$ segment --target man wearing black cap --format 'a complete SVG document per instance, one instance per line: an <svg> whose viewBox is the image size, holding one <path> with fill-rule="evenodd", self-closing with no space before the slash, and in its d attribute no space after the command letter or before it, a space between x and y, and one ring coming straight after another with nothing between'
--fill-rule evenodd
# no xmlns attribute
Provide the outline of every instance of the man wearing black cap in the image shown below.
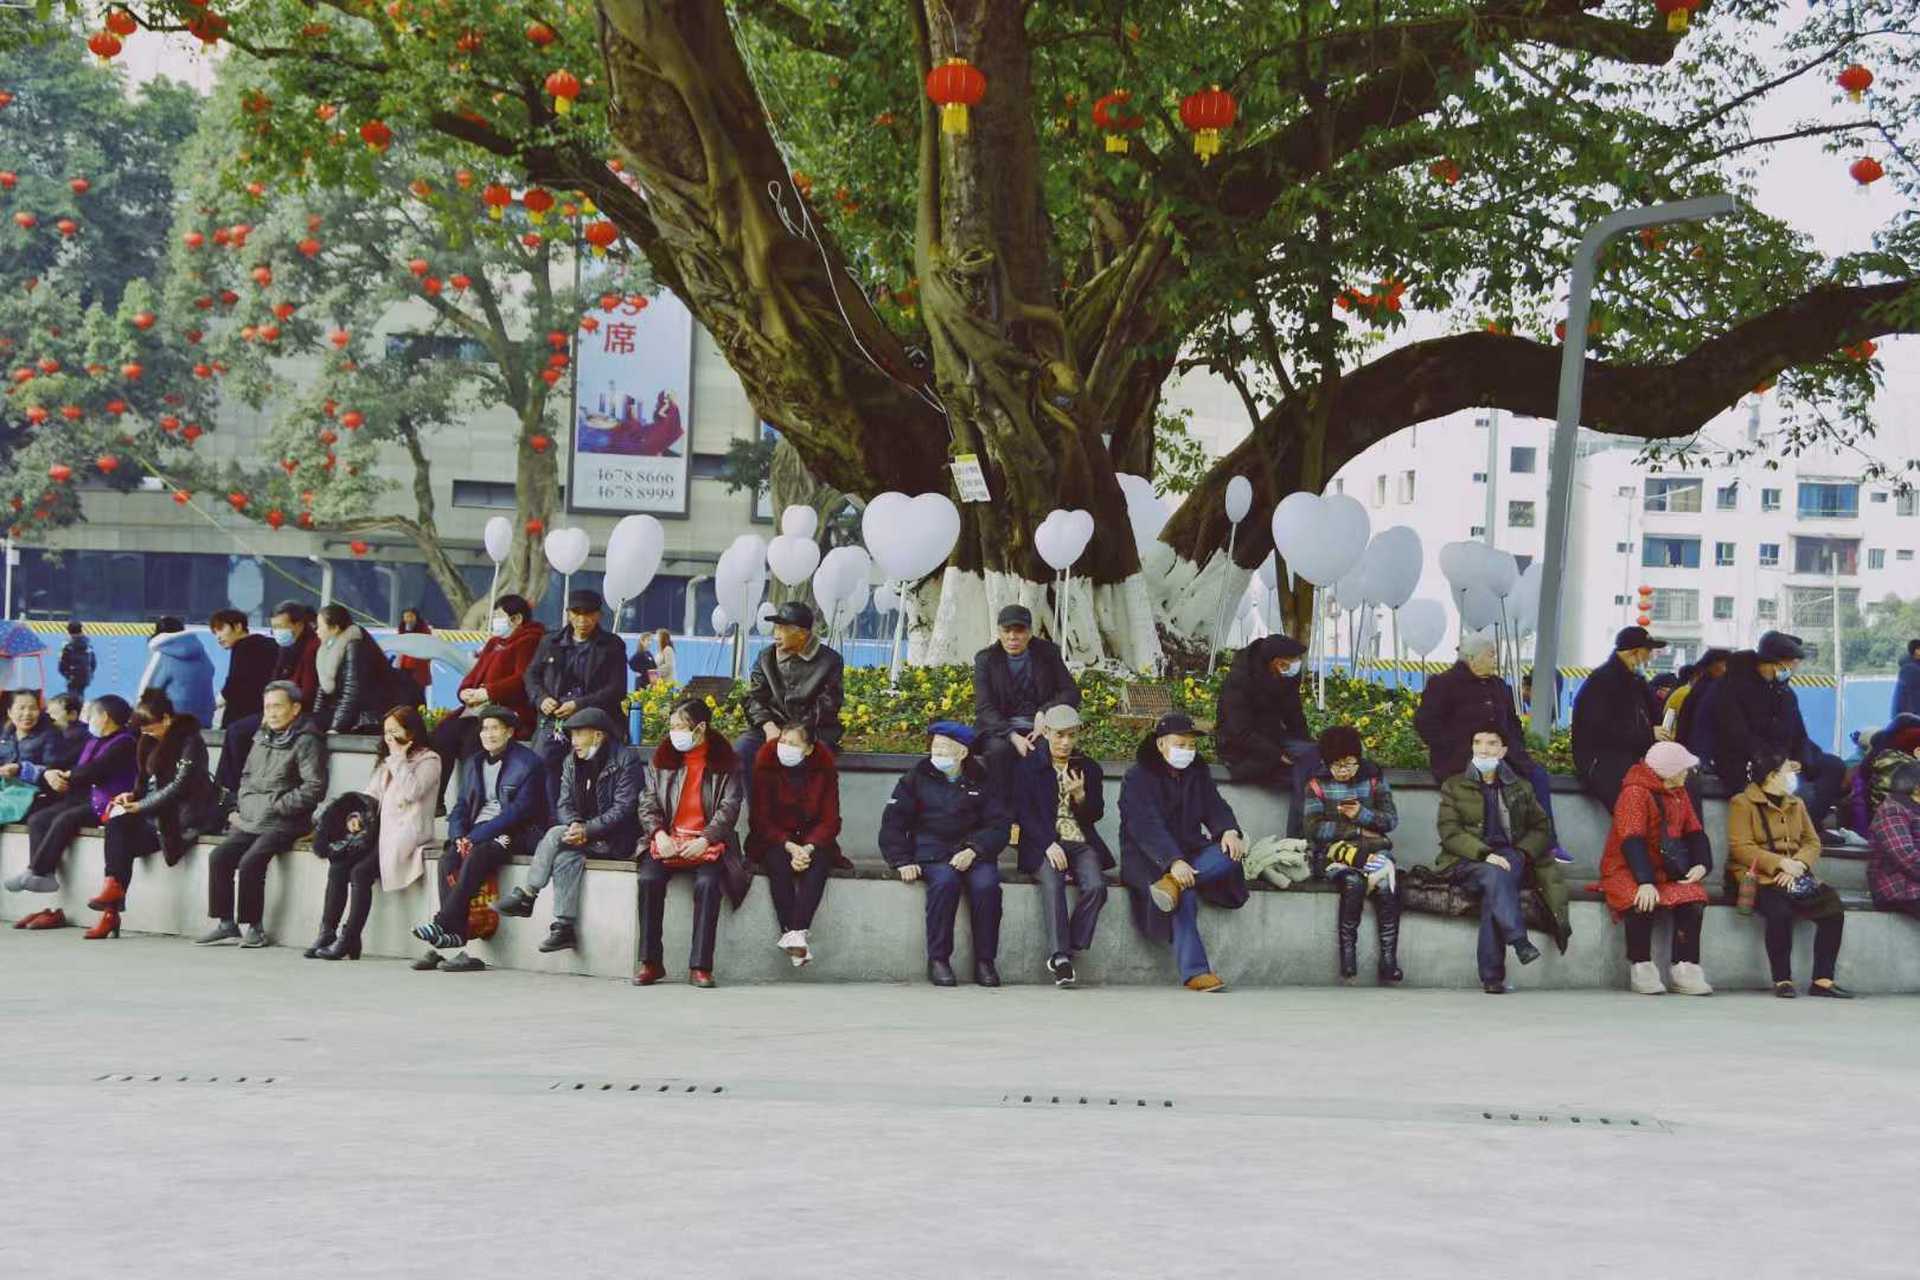
<svg viewBox="0 0 1920 1280"><path fill-rule="evenodd" d="M1715 691L1726 674L1733 650L1711 646L1693 662L1680 670L1681 684L1668 695L1663 708L1663 724L1673 732L1674 738L1702 761L1711 761L1714 757L1711 705Z"/></svg>
<svg viewBox="0 0 1920 1280"><path fill-rule="evenodd" d="M1668 647L1666 641L1655 639L1641 626L1628 626L1617 633L1611 658L1590 674L1575 697L1572 709L1572 751L1576 771L1585 790L1611 809L1617 801L1626 772L1643 758L1655 741L1672 740L1672 734L1659 724L1656 701L1642 673L1658 650Z"/></svg>
<svg viewBox="0 0 1920 1280"><path fill-rule="evenodd" d="M1801 638L1774 630L1762 634L1755 649L1734 654L1714 704L1717 775L1735 792L1754 779L1748 774L1753 761L1772 750L1800 763L1800 795L1816 828L1830 813L1842 789L1845 768L1838 757L1822 750L1810 740L1796 696L1788 684L1806 654ZM1839 840L1845 844L1852 833L1840 833Z"/></svg>
<svg viewBox="0 0 1920 1280"><path fill-rule="evenodd" d="M998 642L979 651L974 658L974 677L976 749L1003 795L1007 794L1012 762L1026 757L1037 743L1036 716L1042 710L1055 704L1078 708L1082 697L1055 643L1032 635L1032 614L1026 607L1017 604L1003 607L998 614Z"/></svg>
<svg viewBox="0 0 1920 1280"><path fill-rule="evenodd" d="M1220 758L1232 780L1290 786L1288 834L1297 838L1302 832L1305 786L1320 762L1305 716L1300 690L1305 670L1305 645L1288 635L1271 635L1254 641L1236 654L1221 688L1218 705L1217 741Z"/></svg>
<svg viewBox="0 0 1920 1280"><path fill-rule="evenodd" d="M821 642L814 633L815 618L812 609L800 601L790 601L780 605L773 618L773 643L761 652L752 671L745 712L752 727L733 744L746 795L751 793L752 762L764 743L777 740L784 726L800 722L812 730L813 740L837 749L844 733L839 714L844 701L844 660L837 651Z"/></svg>
<svg viewBox="0 0 1920 1280"><path fill-rule="evenodd" d="M614 741L625 743L627 736L622 704L626 690L626 653L619 636L599 628L604 603L598 591L576 588L567 599L567 626L542 638L524 678L528 696L542 719L531 744L546 765L549 812L557 806L563 767L571 748L563 724L579 711L596 706L614 722Z"/></svg>

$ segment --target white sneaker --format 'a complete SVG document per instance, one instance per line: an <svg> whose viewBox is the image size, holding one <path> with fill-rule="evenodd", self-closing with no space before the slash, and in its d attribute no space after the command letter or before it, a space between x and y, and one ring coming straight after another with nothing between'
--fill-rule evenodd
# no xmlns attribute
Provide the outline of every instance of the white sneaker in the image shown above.
<svg viewBox="0 0 1920 1280"><path fill-rule="evenodd" d="M794 968L802 967L812 962L814 957L810 947L809 931L805 930L796 931L800 952L793 960Z"/></svg>
<svg viewBox="0 0 1920 1280"><path fill-rule="evenodd" d="M1630 974L1630 988L1635 994L1650 995L1666 994L1667 989L1661 981L1657 967L1652 961L1632 963Z"/></svg>
<svg viewBox="0 0 1920 1280"><path fill-rule="evenodd" d="M1714 994L1714 989L1709 985L1699 964L1690 962L1677 962L1671 966L1672 985L1671 989L1674 993L1693 996L1707 996Z"/></svg>
<svg viewBox="0 0 1920 1280"><path fill-rule="evenodd" d="M776 943L776 947L785 951L789 951L796 946L800 945L801 934L797 931L787 931L781 935Z"/></svg>

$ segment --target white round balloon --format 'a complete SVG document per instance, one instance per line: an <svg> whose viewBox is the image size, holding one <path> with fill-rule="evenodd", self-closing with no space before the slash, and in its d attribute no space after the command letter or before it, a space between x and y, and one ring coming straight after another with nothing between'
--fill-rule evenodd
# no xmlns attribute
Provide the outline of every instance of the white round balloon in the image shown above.
<svg viewBox="0 0 1920 1280"><path fill-rule="evenodd" d="M1171 511L1155 491L1152 482L1144 477L1128 473L1117 473L1116 478L1122 489L1126 502L1129 521L1138 552L1143 555L1155 541L1171 515Z"/></svg>
<svg viewBox="0 0 1920 1280"><path fill-rule="evenodd" d="M1437 648L1445 637L1447 626L1446 608L1438 601L1421 598L1410 600L1397 610L1399 634L1405 648L1423 659Z"/></svg>
<svg viewBox="0 0 1920 1280"><path fill-rule="evenodd" d="M1485 586L1473 585L1456 592L1456 604L1460 614L1464 631L1478 631L1497 625L1501 620L1500 600Z"/></svg>
<svg viewBox="0 0 1920 1280"><path fill-rule="evenodd" d="M1245 476L1234 476L1229 480L1225 494L1225 509L1229 522L1236 525L1246 518L1251 509L1253 497L1251 482Z"/></svg>
<svg viewBox="0 0 1920 1280"><path fill-rule="evenodd" d="M1363 593L1367 600L1397 609L1410 599L1419 582L1423 565L1423 547L1417 532L1406 526L1393 526L1377 534L1369 544L1358 569Z"/></svg>
<svg viewBox="0 0 1920 1280"><path fill-rule="evenodd" d="M664 552L664 529L656 518L650 515L637 514L623 517L610 532L605 553L606 569L602 590L609 603L616 606L643 593L656 574Z"/></svg>
<svg viewBox="0 0 1920 1280"><path fill-rule="evenodd" d="M590 553L590 538L585 529L577 527L569 527L549 531L545 536L544 549L549 565L557 572L566 577L578 571L586 562Z"/></svg>
<svg viewBox="0 0 1920 1280"><path fill-rule="evenodd" d="M802 504L794 504L785 508L781 515L780 528L782 535L810 540L814 539L818 529L819 513L812 507Z"/></svg>
<svg viewBox="0 0 1920 1280"><path fill-rule="evenodd" d="M510 553L513 533L512 522L506 516L494 516L486 522L483 532L483 540L486 551L492 561L496 564L504 562Z"/></svg>
<svg viewBox="0 0 1920 1280"><path fill-rule="evenodd" d="M724 606L716 605L711 613L710 618L716 636L724 636L732 627L733 621Z"/></svg>

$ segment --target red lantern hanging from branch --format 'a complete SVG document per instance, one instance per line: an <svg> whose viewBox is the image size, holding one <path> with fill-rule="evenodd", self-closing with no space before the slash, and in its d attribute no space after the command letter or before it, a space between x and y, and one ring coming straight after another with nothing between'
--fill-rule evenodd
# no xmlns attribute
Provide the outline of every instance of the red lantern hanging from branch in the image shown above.
<svg viewBox="0 0 1920 1280"><path fill-rule="evenodd" d="M371 549L369 544L366 541L357 539L349 543L349 549L355 557L364 557Z"/></svg>
<svg viewBox="0 0 1920 1280"><path fill-rule="evenodd" d="M1216 85L1183 98L1180 109L1181 120L1194 134L1194 151L1206 165L1221 149L1221 134L1233 124L1237 115L1237 102L1232 94Z"/></svg>
<svg viewBox="0 0 1920 1280"><path fill-rule="evenodd" d="M557 37L553 29L543 22L535 21L528 24L524 30L525 38L537 47L543 48L553 43Z"/></svg>
<svg viewBox="0 0 1920 1280"><path fill-rule="evenodd" d="M88 50L104 63L110 61L123 50L122 40L110 31L103 30L92 34L87 43Z"/></svg>
<svg viewBox="0 0 1920 1280"><path fill-rule="evenodd" d="M511 204L513 199L511 190L503 184L495 183L486 185L483 189L483 201L488 207L489 218L497 221L503 218L505 208Z"/></svg>
<svg viewBox="0 0 1920 1280"><path fill-rule="evenodd" d="M536 187L527 190L522 197L522 203L528 211L530 220L537 225L543 223L546 213L555 205L555 199L551 193L542 188Z"/></svg>
<svg viewBox="0 0 1920 1280"><path fill-rule="evenodd" d="M69 180L69 187L76 196L84 196L91 190L91 182L83 176L77 176Z"/></svg>
<svg viewBox="0 0 1920 1280"><path fill-rule="evenodd" d="M581 83L577 77L565 69L555 71L548 75L545 81L545 87L548 94L553 97L556 112L563 115L571 112L575 101L581 92Z"/></svg>
<svg viewBox="0 0 1920 1280"><path fill-rule="evenodd" d="M1848 66L1839 73L1837 82L1852 102L1861 102L1874 81L1873 73L1863 65L1855 63Z"/></svg>
<svg viewBox="0 0 1920 1280"><path fill-rule="evenodd" d="M597 220L587 225L583 231L584 237L590 245L595 256L604 256L608 248L618 240L618 230L611 221Z"/></svg>
<svg viewBox="0 0 1920 1280"><path fill-rule="evenodd" d="M283 527L286 519L284 512L278 508L272 508L265 515L264 519L270 528L277 531Z"/></svg>
<svg viewBox="0 0 1920 1280"><path fill-rule="evenodd" d="M120 464L119 460L116 456L110 454L98 456L95 460L95 464L98 470L105 474L110 475L117 470Z"/></svg>
<svg viewBox="0 0 1920 1280"><path fill-rule="evenodd" d="M929 72L925 84L926 96L941 108L942 132L953 135L966 135L969 131L969 109L982 101L987 87L987 80L983 72L964 58L951 57Z"/></svg>
<svg viewBox="0 0 1920 1280"><path fill-rule="evenodd" d="M1856 160L1849 168L1849 174L1863 191L1884 176L1884 168L1875 158L1868 156Z"/></svg>
<svg viewBox="0 0 1920 1280"><path fill-rule="evenodd" d="M376 152L384 152L390 145L392 138L392 131L382 120L374 119L360 126L359 133L366 145Z"/></svg>
<svg viewBox="0 0 1920 1280"><path fill-rule="evenodd" d="M151 311L142 311L137 313L130 319L135 328L143 331L150 330L156 322L157 317Z"/></svg>
<svg viewBox="0 0 1920 1280"><path fill-rule="evenodd" d="M109 10L104 19L104 25L110 31L122 37L131 36L137 29L138 24L133 14L124 7L117 7Z"/></svg>
<svg viewBox="0 0 1920 1280"><path fill-rule="evenodd" d="M72 238L79 231L79 224L71 218L62 218L56 222L55 227L59 234L64 238Z"/></svg>
<svg viewBox="0 0 1920 1280"><path fill-rule="evenodd" d="M59 484L65 484L71 479L72 473L71 467L65 464L56 463L49 467L47 473L50 479Z"/></svg>
<svg viewBox="0 0 1920 1280"><path fill-rule="evenodd" d="M1117 90L1096 100L1092 109L1092 121L1105 135L1105 152L1112 154L1127 154L1131 148L1125 133L1140 129L1145 124L1144 117L1126 112L1125 107L1131 100L1131 91Z"/></svg>

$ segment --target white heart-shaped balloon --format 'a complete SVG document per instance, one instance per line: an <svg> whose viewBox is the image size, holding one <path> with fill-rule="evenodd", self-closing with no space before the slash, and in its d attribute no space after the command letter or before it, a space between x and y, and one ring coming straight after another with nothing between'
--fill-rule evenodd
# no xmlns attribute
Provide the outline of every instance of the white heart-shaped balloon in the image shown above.
<svg viewBox="0 0 1920 1280"><path fill-rule="evenodd" d="M864 549L856 546L843 546L827 551L813 577L813 591L824 612L830 614L833 605L856 589L865 587L874 562Z"/></svg>
<svg viewBox="0 0 1920 1280"><path fill-rule="evenodd" d="M1125 497L1128 517L1138 553L1144 555L1158 537L1171 515L1171 511L1155 491L1152 482L1144 477L1128 473L1117 473L1116 477Z"/></svg>
<svg viewBox="0 0 1920 1280"><path fill-rule="evenodd" d="M1250 481L1245 476L1235 476L1229 480L1225 493L1225 510L1230 523L1237 525L1249 514L1252 505L1253 493Z"/></svg>
<svg viewBox="0 0 1920 1280"><path fill-rule="evenodd" d="M802 504L794 504L785 508L781 515L780 528L782 535L813 541L817 532L819 519L818 512L810 506Z"/></svg>
<svg viewBox="0 0 1920 1280"><path fill-rule="evenodd" d="M1390 608L1398 608L1409 600L1418 585L1423 566L1423 547L1417 532L1406 526L1395 526L1379 532L1370 542L1359 566L1362 591L1367 599Z"/></svg>
<svg viewBox="0 0 1920 1280"><path fill-rule="evenodd" d="M483 541L487 554L495 564L504 563L510 552L513 533L512 522L506 516L494 516L486 522L483 532Z"/></svg>
<svg viewBox="0 0 1920 1280"><path fill-rule="evenodd" d="M1334 592L1335 601L1342 610L1349 611L1361 608L1367 601L1362 589L1359 566L1355 568L1335 583Z"/></svg>
<svg viewBox="0 0 1920 1280"><path fill-rule="evenodd" d="M891 491L877 495L867 506L862 517L862 535L869 552L881 566L888 581L917 581L937 569L951 554L959 535L961 522L958 509L944 494L932 493L912 497Z"/></svg>
<svg viewBox="0 0 1920 1280"><path fill-rule="evenodd" d="M1455 592L1456 605L1461 616L1463 631L1479 631L1497 625L1501 620L1501 602L1487 587L1474 585Z"/></svg>
<svg viewBox="0 0 1920 1280"><path fill-rule="evenodd" d="M891 585L882 585L875 589L873 595L873 602L876 608L883 612L891 612L901 607L901 597Z"/></svg>
<svg viewBox="0 0 1920 1280"><path fill-rule="evenodd" d="M1439 565L1442 573L1451 588L1458 590L1475 584L1475 576L1478 563L1478 553L1484 544L1477 542L1458 541L1444 544L1439 551Z"/></svg>
<svg viewBox="0 0 1920 1280"><path fill-rule="evenodd" d="M791 587L797 587L807 582L819 566L821 555L819 545L810 538L793 535L782 535L771 540L767 549L767 560L774 577Z"/></svg>
<svg viewBox="0 0 1920 1280"><path fill-rule="evenodd" d="M1437 648L1445 637L1447 626L1446 608L1438 601L1422 598L1410 600L1398 610L1398 624L1400 637L1405 648L1423 659Z"/></svg>
<svg viewBox="0 0 1920 1280"><path fill-rule="evenodd" d="M1344 494L1322 496L1298 492L1288 495L1276 510L1272 523L1275 544L1295 574L1318 586L1332 585L1354 567L1366 550L1371 521L1358 501Z"/></svg>
<svg viewBox="0 0 1920 1280"><path fill-rule="evenodd" d="M664 530L659 521L651 515L637 514L623 517L609 534L605 555L606 569L602 592L609 602L616 605L639 596L644 592L656 574L664 552Z"/></svg>
<svg viewBox="0 0 1920 1280"><path fill-rule="evenodd" d="M1049 513L1036 533L1036 548L1045 562L1056 571L1068 569L1081 557L1092 537L1094 524L1091 514L1083 510L1057 509Z"/></svg>
<svg viewBox="0 0 1920 1280"><path fill-rule="evenodd" d="M569 527L549 531L544 540L545 555L553 570L566 577L578 571L586 562L590 553L590 538L585 529L578 527Z"/></svg>

